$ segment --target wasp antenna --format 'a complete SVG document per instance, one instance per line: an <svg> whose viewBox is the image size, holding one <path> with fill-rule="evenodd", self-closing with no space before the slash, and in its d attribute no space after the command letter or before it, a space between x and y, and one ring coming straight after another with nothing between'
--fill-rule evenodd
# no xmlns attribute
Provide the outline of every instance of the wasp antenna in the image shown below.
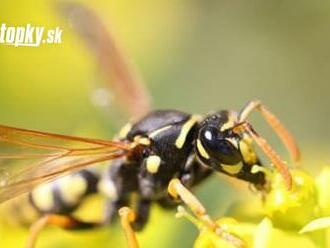
<svg viewBox="0 0 330 248"><path fill-rule="evenodd" d="M241 126L253 139L257 144L269 158L273 164L274 166L282 176L289 191L292 187L292 177L287 166L284 162L271 146L270 146L266 140L255 131L249 123L245 122L245 123L241 124Z"/></svg>
<svg viewBox="0 0 330 248"><path fill-rule="evenodd" d="M300 152L297 144L291 133L288 130L273 113L266 108L259 100L253 100L249 102L248 102L238 115L238 120L236 120L240 123L245 121L252 111L257 110L260 112L266 121L272 128L279 137L289 152L294 162L295 161L296 162L300 160Z"/></svg>

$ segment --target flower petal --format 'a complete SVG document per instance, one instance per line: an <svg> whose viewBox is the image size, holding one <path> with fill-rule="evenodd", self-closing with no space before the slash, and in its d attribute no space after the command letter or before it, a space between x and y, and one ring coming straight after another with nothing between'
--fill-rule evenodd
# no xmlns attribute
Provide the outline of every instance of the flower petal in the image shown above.
<svg viewBox="0 0 330 248"><path fill-rule="evenodd" d="M303 228L298 232L302 234L303 233L310 232L322 229L329 228L330 228L330 217L322 217L324 218L319 218L312 221L303 227Z"/></svg>

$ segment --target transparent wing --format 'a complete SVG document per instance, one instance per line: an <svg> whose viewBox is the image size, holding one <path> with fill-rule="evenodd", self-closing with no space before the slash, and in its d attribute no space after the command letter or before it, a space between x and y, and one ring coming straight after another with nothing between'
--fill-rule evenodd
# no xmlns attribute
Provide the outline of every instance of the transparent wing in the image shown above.
<svg viewBox="0 0 330 248"><path fill-rule="evenodd" d="M53 181L59 177L81 169L90 165L119 158L128 155L130 152L129 144L122 142L83 138L28 130L4 126L0 125L0 203L24 193L31 191L34 187L42 183Z"/></svg>
<svg viewBox="0 0 330 248"><path fill-rule="evenodd" d="M107 84L112 91L113 89L115 97L118 101L127 111L131 117L137 118L146 114L150 109L150 97L140 74L132 62L116 40L114 35L110 31L111 27L105 25L95 11L88 7L78 2L57 1L57 6L60 13L70 24L90 50L95 57L105 77Z"/></svg>

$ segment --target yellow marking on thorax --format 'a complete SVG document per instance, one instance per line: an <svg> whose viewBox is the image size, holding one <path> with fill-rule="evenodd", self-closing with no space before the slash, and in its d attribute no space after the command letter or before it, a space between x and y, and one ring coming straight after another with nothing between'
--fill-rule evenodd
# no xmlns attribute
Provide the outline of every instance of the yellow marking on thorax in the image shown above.
<svg viewBox="0 0 330 248"><path fill-rule="evenodd" d="M159 167L161 163L161 158L159 156L155 155L152 155L148 157L146 161L146 167L149 173L150 173L154 174L158 172Z"/></svg>
<svg viewBox="0 0 330 248"><path fill-rule="evenodd" d="M201 155L203 157L206 159L209 159L210 157L209 155L204 148L200 140L201 139L197 139L197 147L198 151Z"/></svg>
<svg viewBox="0 0 330 248"><path fill-rule="evenodd" d="M190 119L185 123L184 124L181 129L180 133L177 139L176 140L175 144L178 149L181 149L183 146L186 140L186 138L189 132L196 122L200 120L200 116L196 115L192 115Z"/></svg>
<svg viewBox="0 0 330 248"><path fill-rule="evenodd" d="M171 128L172 126L170 125L166 125L168 126L165 126L161 128L155 130L148 135L149 138L153 138L162 132L163 132Z"/></svg>
<svg viewBox="0 0 330 248"><path fill-rule="evenodd" d="M48 211L46 210L51 210L54 206L55 202L54 201L53 192L52 188L53 184L49 183L47 184L41 185L31 192L31 196L35 205L41 210Z"/></svg>
<svg viewBox="0 0 330 248"><path fill-rule="evenodd" d="M86 181L82 176L78 175L69 176L63 177L59 182L59 186L61 194L62 199L63 198L64 202L70 205L73 205L78 203L82 196L86 193L87 189L88 186Z"/></svg>
<svg viewBox="0 0 330 248"><path fill-rule="evenodd" d="M123 126L119 132L119 138L122 139L126 138L127 135L132 128L132 124L131 123L127 123L124 127Z"/></svg>
<svg viewBox="0 0 330 248"><path fill-rule="evenodd" d="M239 163L235 165L228 165L222 164L221 166L224 171L232 175L238 174L241 170L243 166L243 164L241 163Z"/></svg>
<svg viewBox="0 0 330 248"><path fill-rule="evenodd" d="M145 137L143 137L139 135L138 135L134 137L134 142L135 142L142 145L149 146L151 143L150 139Z"/></svg>
<svg viewBox="0 0 330 248"><path fill-rule="evenodd" d="M233 127L234 126L237 119L237 114L235 112L231 111L230 111L228 115L228 121L221 126L220 130L221 132L228 129Z"/></svg>

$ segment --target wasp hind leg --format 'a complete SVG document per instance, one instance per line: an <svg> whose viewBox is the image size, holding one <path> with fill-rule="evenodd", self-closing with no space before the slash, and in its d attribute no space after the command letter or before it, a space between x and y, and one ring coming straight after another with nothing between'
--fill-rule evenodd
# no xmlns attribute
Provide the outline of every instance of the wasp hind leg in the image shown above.
<svg viewBox="0 0 330 248"><path fill-rule="evenodd" d="M181 183L179 179L172 179L169 184L168 189L168 193L174 198L180 198L191 210L196 217L201 221L209 228L223 239L232 244L236 247L244 247L246 246L243 240L232 234L226 231L214 221L211 218L207 213L206 210L199 200Z"/></svg>
<svg viewBox="0 0 330 248"><path fill-rule="evenodd" d="M34 248L36 245L37 240L39 235L44 228L49 225L57 226L58 227L69 230L82 230L95 228L100 226L100 223L94 222L85 222L70 216L51 214L46 214L40 218L31 226L29 235L25 248Z"/></svg>

